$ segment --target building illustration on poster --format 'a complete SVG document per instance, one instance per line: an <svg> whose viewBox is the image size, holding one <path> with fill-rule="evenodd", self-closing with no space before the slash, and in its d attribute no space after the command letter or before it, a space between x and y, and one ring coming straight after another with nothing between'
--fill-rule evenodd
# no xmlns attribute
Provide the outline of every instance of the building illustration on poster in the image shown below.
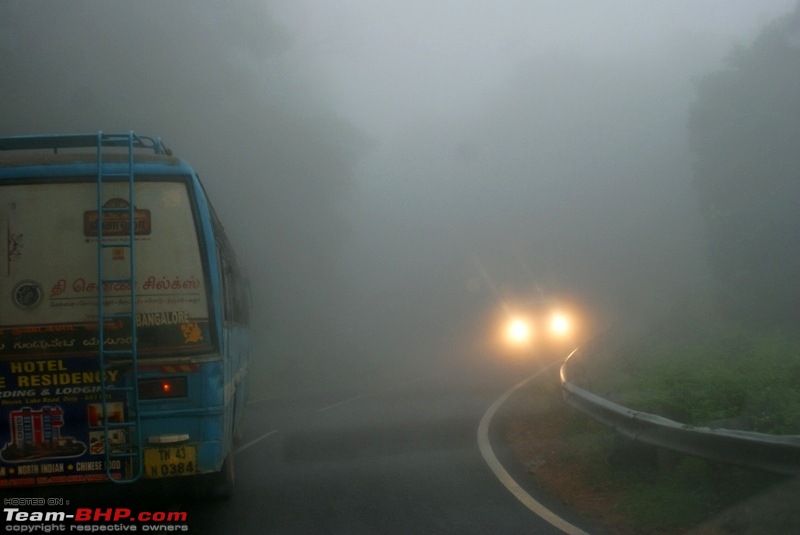
<svg viewBox="0 0 800 535"><path fill-rule="evenodd" d="M64 425L64 410L59 406L44 406L40 409L36 410L26 406L9 412L9 422L10 440L0 451L0 458L7 462L22 462L46 458L59 458L80 456L86 452L86 445L72 437L61 437L61 429Z"/></svg>

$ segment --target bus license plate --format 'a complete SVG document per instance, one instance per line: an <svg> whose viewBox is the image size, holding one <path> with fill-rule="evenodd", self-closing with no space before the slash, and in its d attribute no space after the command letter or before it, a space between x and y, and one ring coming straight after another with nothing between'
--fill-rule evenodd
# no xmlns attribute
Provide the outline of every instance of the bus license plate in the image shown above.
<svg viewBox="0 0 800 535"><path fill-rule="evenodd" d="M159 448L146 448L144 451L144 461L145 477L150 478L155 478L176 477L197 474L197 456L196 447L192 445L182 445Z"/></svg>

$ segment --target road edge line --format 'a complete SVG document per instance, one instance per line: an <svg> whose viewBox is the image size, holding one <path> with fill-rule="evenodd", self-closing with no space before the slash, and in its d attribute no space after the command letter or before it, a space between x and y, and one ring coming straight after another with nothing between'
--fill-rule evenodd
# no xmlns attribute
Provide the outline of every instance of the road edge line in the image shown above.
<svg viewBox="0 0 800 535"><path fill-rule="evenodd" d="M514 392L541 374L544 369L523 380L503 393L489 408L483 416L478 426L477 437L479 449L486 463L498 479L521 503L538 516L568 535L590 535L576 526L575 526L548 509L524 490L505 469L495 455L489 439L489 427L492 419L499 408Z"/></svg>
<svg viewBox="0 0 800 535"><path fill-rule="evenodd" d="M237 455L252 446L262 441L279 432L279 430L275 429L277 430L272 430L242 445L233 451L234 455Z"/></svg>

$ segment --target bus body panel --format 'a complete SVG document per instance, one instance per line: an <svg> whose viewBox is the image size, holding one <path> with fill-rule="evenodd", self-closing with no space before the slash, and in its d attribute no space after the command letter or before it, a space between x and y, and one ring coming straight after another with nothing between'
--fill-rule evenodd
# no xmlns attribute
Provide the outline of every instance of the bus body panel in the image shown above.
<svg viewBox="0 0 800 535"><path fill-rule="evenodd" d="M86 156L59 155L4 159L0 152L0 262L0 363L0 487L108 481L108 475L123 478L132 471L129 460L111 461L115 466L105 466L102 421L126 421L134 410L141 420L134 437L144 452L146 479L218 472L231 451L233 431L243 414L248 358L246 292L237 262L196 174L181 159L162 157L137 158L134 166L135 286L139 399L134 408L127 392L102 392L97 347L97 227L102 224L104 240L122 239L124 221L97 212L97 162ZM104 183L103 203L124 204L123 180ZM129 371L106 369L105 380L110 386L130 384ZM126 307L124 293L104 287L105 307ZM109 247L107 264L113 265L126 251ZM124 173L125 164L113 162L106 164L106 173ZM125 431L106 427L109 444ZM105 323L106 340L116 332Z"/></svg>

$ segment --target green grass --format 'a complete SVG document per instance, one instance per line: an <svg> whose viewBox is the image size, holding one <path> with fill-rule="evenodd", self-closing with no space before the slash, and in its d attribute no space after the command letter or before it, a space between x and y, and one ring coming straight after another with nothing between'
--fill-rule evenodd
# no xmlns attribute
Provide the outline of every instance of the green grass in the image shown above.
<svg viewBox="0 0 800 535"><path fill-rule="evenodd" d="M640 346L635 353L622 354L619 365L624 368L629 383L616 386L618 401L631 408L659 414L692 425L707 425L721 419L738 419L741 425L755 431L777 434L800 434L800 341L779 333L759 333L736 331L720 334L717 338L687 346L677 345L662 345L649 348Z"/></svg>
<svg viewBox="0 0 800 535"><path fill-rule="evenodd" d="M589 387L595 393L634 409L655 413L690 425L705 426L719 420L735 419L750 430L776 434L800 434L800 330L757 330L727 322L715 316L707 300L698 298L677 308L653 324L649 332L607 342L587 351L584 357L590 378Z"/></svg>

